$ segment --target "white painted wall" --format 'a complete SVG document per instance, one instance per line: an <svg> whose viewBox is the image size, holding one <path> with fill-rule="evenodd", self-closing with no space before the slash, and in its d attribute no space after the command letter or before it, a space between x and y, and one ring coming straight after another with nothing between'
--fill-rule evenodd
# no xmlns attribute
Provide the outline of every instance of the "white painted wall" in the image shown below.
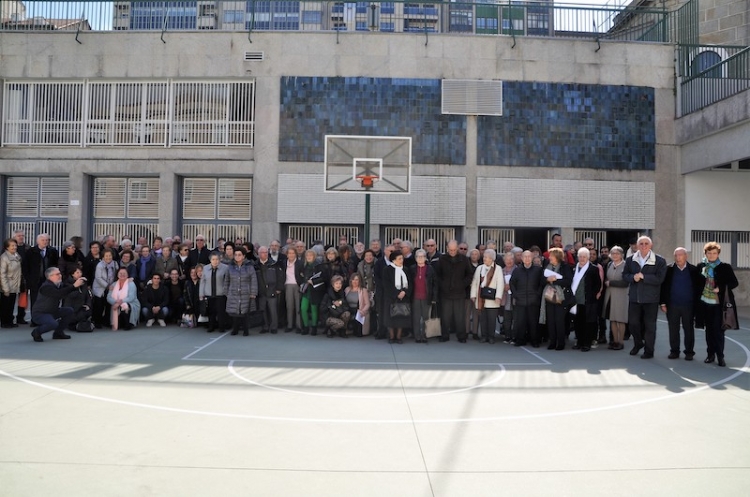
<svg viewBox="0 0 750 497"><path fill-rule="evenodd" d="M690 235L693 230L742 231L750 231L750 171L714 171L699 171L685 176L686 212L685 247L690 246Z"/></svg>

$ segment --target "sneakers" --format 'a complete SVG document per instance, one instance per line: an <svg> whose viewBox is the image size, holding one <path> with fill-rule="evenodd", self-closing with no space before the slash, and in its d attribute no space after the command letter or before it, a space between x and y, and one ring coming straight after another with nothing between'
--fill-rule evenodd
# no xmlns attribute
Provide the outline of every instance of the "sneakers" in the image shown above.
<svg viewBox="0 0 750 497"><path fill-rule="evenodd" d="M150 327L154 324L155 320L153 319L149 319L146 323L146 327Z"/></svg>
<svg viewBox="0 0 750 497"><path fill-rule="evenodd" d="M166 326L166 324L164 320L162 319L158 319L158 322L159 326L164 327Z"/></svg>

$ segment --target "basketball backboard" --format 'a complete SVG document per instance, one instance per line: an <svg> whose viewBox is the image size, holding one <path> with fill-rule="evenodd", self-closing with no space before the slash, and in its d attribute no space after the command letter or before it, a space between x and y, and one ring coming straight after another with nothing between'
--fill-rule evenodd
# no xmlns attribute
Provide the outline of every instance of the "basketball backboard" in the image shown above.
<svg viewBox="0 0 750 497"><path fill-rule="evenodd" d="M409 193L411 182L411 137L358 136L342 135L325 135L325 166L324 175L326 192L396 193Z"/></svg>

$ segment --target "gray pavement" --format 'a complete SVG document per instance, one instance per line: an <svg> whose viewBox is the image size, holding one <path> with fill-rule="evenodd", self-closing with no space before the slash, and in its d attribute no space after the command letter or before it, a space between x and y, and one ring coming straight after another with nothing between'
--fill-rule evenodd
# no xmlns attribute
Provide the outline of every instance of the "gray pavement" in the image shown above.
<svg viewBox="0 0 750 497"><path fill-rule="evenodd" d="M390 345L370 338L331 339L290 334L230 336L172 327L73 335L73 340L33 343L27 327L0 332L0 496L121 496L182 495L323 496L746 496L750 487L750 349L750 307L740 309L742 330L727 333L726 368L705 364L703 331L697 331L696 361L668 360L666 324L660 320L655 360L645 360L601 347L587 353L495 345L444 343Z"/></svg>

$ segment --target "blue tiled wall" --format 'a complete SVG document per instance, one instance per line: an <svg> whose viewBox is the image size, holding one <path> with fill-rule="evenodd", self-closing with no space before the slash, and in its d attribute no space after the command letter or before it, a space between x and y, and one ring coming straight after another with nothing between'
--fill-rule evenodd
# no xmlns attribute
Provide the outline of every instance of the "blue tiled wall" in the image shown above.
<svg viewBox="0 0 750 497"><path fill-rule="evenodd" d="M478 164L485 165L568 167L620 170L655 170L655 126L654 93L653 88L626 86L517 82L505 81L503 87L503 117L479 116L478 121Z"/></svg>
<svg viewBox="0 0 750 497"><path fill-rule="evenodd" d="M320 162L324 160L324 135L329 134L380 136L412 136L413 163L428 164L466 164L466 117L441 114L441 80L414 79L319 77L281 77L279 160L284 161Z"/></svg>

